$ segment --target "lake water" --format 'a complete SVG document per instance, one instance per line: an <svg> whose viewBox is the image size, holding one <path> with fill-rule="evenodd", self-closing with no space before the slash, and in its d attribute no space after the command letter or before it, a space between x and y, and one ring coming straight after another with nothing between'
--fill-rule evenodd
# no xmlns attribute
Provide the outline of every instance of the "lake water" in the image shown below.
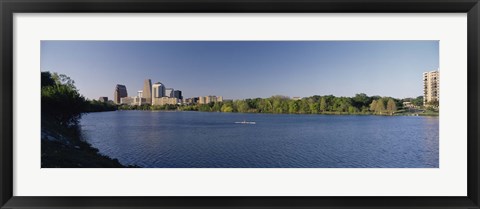
<svg viewBox="0 0 480 209"><path fill-rule="evenodd" d="M82 137L103 154L117 159L124 165L134 164L143 167L166 168L334 168L372 168L376 167L389 168L439 168L439 117L389 116L315 115L261 114L190 112L116 111L112 112L88 113L81 118ZM256 125L235 123L235 121L255 121Z"/></svg>

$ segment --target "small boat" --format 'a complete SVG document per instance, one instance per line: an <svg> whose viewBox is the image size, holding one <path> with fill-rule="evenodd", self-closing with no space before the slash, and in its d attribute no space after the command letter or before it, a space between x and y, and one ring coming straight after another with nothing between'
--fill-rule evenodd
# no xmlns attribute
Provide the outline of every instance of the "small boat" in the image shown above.
<svg viewBox="0 0 480 209"><path fill-rule="evenodd" d="M256 124L256 122L246 121L245 120L240 122L234 122L237 124Z"/></svg>

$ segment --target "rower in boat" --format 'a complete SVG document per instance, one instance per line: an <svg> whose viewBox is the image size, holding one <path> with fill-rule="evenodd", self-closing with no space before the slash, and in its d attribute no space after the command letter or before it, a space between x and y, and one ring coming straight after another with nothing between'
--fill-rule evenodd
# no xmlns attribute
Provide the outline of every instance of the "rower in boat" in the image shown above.
<svg viewBox="0 0 480 209"><path fill-rule="evenodd" d="M254 122L243 120L245 121L237 122L234 123L238 124L256 124L256 122Z"/></svg>

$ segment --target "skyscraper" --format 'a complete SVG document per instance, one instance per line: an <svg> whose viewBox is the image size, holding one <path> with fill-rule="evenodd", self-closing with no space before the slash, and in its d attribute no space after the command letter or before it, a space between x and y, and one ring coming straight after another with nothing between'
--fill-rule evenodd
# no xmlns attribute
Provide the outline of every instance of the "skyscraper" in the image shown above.
<svg viewBox="0 0 480 209"><path fill-rule="evenodd" d="M121 98L126 97L128 96L126 87L125 85L117 84L115 88L114 97L114 102L117 104L121 104Z"/></svg>
<svg viewBox="0 0 480 209"><path fill-rule="evenodd" d="M151 94L152 88L152 84L150 79L146 79L144 82L144 85L142 93L142 98L145 98L147 104L151 104L152 98L152 92Z"/></svg>
<svg viewBox="0 0 480 209"><path fill-rule="evenodd" d="M165 91L165 97L174 97L174 89L172 88L166 88Z"/></svg>
<svg viewBox="0 0 480 209"><path fill-rule="evenodd" d="M432 103L437 103L438 105L439 99L439 87L440 89L439 80L439 71L437 70L438 71L425 72L423 73L424 91L424 105L428 105Z"/></svg>
<svg viewBox="0 0 480 209"><path fill-rule="evenodd" d="M182 95L182 91L178 90L174 90L174 94L173 92L175 98L179 99L183 99Z"/></svg>
<svg viewBox="0 0 480 209"><path fill-rule="evenodd" d="M153 92L152 97L155 98L160 98L165 96L165 87L162 83L158 82L157 82L153 84L152 89L152 94Z"/></svg>

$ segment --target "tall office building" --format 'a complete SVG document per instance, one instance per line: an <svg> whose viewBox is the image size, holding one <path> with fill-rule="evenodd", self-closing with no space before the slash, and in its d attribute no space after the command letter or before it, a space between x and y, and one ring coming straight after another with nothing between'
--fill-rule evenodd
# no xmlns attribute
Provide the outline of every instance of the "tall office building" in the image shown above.
<svg viewBox="0 0 480 209"><path fill-rule="evenodd" d="M174 96L172 97L179 99L183 99L182 92L183 91L178 90L174 90L174 94L173 92Z"/></svg>
<svg viewBox="0 0 480 209"><path fill-rule="evenodd" d="M128 96L126 87L125 85L117 84L115 88L114 97L114 102L117 104L121 104L121 100L120 100L121 98L126 97Z"/></svg>
<svg viewBox="0 0 480 209"><path fill-rule="evenodd" d="M150 79L146 79L144 82L144 85L142 93L142 98L145 98L147 104L151 104L152 98L152 84Z"/></svg>
<svg viewBox="0 0 480 209"><path fill-rule="evenodd" d="M174 97L174 89L172 88L166 88L165 91L165 97Z"/></svg>
<svg viewBox="0 0 480 209"><path fill-rule="evenodd" d="M162 83L158 82L157 82L153 84L152 89L152 98L160 98L165 96L165 87Z"/></svg>
<svg viewBox="0 0 480 209"><path fill-rule="evenodd" d="M425 72L423 73L424 91L424 105L428 105L431 102L439 102L439 91L440 87L439 80L439 71L437 70L438 71Z"/></svg>

